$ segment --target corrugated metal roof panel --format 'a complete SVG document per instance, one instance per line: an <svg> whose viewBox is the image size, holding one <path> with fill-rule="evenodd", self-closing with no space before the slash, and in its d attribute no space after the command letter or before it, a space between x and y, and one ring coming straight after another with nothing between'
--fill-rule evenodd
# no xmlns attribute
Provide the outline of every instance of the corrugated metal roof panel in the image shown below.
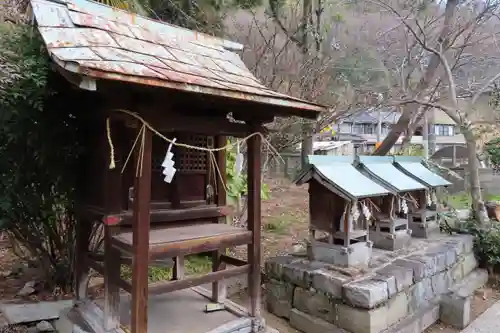
<svg viewBox="0 0 500 333"><path fill-rule="evenodd" d="M66 6L64 5L42 0L41 0L32 4L34 12L40 13L37 17L37 21L40 26L47 27L74 27L73 21L70 17Z"/></svg>
<svg viewBox="0 0 500 333"><path fill-rule="evenodd" d="M66 48L53 48L50 52L55 55L59 59L65 61L88 60L102 60L102 58L97 55L90 48L86 47L70 47Z"/></svg>
<svg viewBox="0 0 500 333"><path fill-rule="evenodd" d="M99 61L81 61L80 63L88 68L98 69L107 72L122 73L128 75L149 77L160 78L165 78L165 76L147 66L137 63L131 62L111 61L107 61L101 60Z"/></svg>
<svg viewBox="0 0 500 333"><path fill-rule="evenodd" d="M152 43L134 38L127 37L122 35L114 34L113 37L121 48L138 53L146 54L166 59L175 59L172 55L164 46Z"/></svg>
<svg viewBox="0 0 500 333"><path fill-rule="evenodd" d="M364 156L360 155L356 158L362 163L392 163L394 159L393 156Z"/></svg>
<svg viewBox="0 0 500 333"><path fill-rule="evenodd" d="M389 191L364 175L353 166L353 156L337 156L311 155L308 158L308 163L322 178L333 186L339 188L341 191L354 198L360 198L385 195L389 194Z"/></svg>
<svg viewBox="0 0 500 333"><path fill-rule="evenodd" d="M168 69L172 69L162 61L155 57L146 55L121 49L108 47L94 47L90 49L95 52L98 56L104 60L111 61L129 62L133 62L148 66L154 66Z"/></svg>
<svg viewBox="0 0 500 333"><path fill-rule="evenodd" d="M319 164L314 164L314 168L328 181L337 186L347 193L354 197L359 198L385 195L389 194L389 191L362 174L350 163L339 163L325 164L321 163Z"/></svg>
<svg viewBox="0 0 500 333"><path fill-rule="evenodd" d="M100 17L90 15L85 13L74 12L70 11L69 15L72 21L76 25L97 28L103 30L123 35L134 38L134 35L127 25L109 20L104 19Z"/></svg>
<svg viewBox="0 0 500 333"><path fill-rule="evenodd" d="M427 186L433 187L446 186L452 185L451 183L445 179L433 172L423 165L420 158L414 159L400 158L396 156L395 158L395 162L398 166L418 180L422 182Z"/></svg>
<svg viewBox="0 0 500 333"><path fill-rule="evenodd" d="M54 48L77 47L105 46L118 47L118 45L110 35L110 34L104 31L90 28L65 28L43 27L39 27L39 30L46 44L49 51Z"/></svg>
<svg viewBox="0 0 500 333"><path fill-rule="evenodd" d="M242 49L241 45L204 34L156 21L90 1L82 0L68 0L55 2L44 0L30 0L38 28L50 53L57 57L56 63L67 70L92 77L109 79L221 96L229 98L287 107L290 113L313 118L325 108L316 104L274 92L261 84L242 62L238 55L228 49ZM98 48L99 58L105 58L104 63L100 65L95 62L100 60L89 49ZM72 55L70 51L56 51L56 49L71 48L76 54ZM158 69L150 66L159 67L168 72L161 74ZM107 51L98 47L111 47ZM77 52L78 46L86 49ZM215 90L208 90L203 87L211 87ZM200 85L193 88L189 85ZM63 62L71 61L70 65ZM131 75L138 75L134 79Z"/></svg>
<svg viewBox="0 0 500 333"><path fill-rule="evenodd" d="M398 169L392 164L393 160L393 156L358 156L358 160L361 164L361 167L385 184L386 184L393 188L398 192L405 192L415 190L425 189L426 187L420 183L408 176Z"/></svg>

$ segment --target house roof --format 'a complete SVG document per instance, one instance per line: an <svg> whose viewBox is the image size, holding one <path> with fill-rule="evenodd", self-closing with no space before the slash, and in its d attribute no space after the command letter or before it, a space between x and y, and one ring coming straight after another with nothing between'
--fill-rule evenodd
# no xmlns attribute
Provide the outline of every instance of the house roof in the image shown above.
<svg viewBox="0 0 500 333"><path fill-rule="evenodd" d="M382 123L389 124L394 124L399 120L400 114L397 110L393 110L385 108L379 110L374 108L369 109L355 112L350 116L345 118L342 122L351 123L363 123L376 124L378 121L378 113L380 110L380 115Z"/></svg>
<svg viewBox="0 0 500 333"><path fill-rule="evenodd" d="M388 188L393 192L405 192L413 190L425 189L426 187L396 168L393 164L393 156L357 156L356 161L359 168L366 174L384 186Z"/></svg>
<svg viewBox="0 0 500 333"><path fill-rule="evenodd" d="M455 158L460 159L467 159L468 157L468 151L466 147L462 146L447 146L440 149L434 153L431 157L431 159L447 158L452 159L454 154L454 149L455 151Z"/></svg>
<svg viewBox="0 0 500 333"><path fill-rule="evenodd" d="M327 151L334 150L334 149L342 147L351 143L351 141L314 141L313 144L313 151Z"/></svg>
<svg viewBox="0 0 500 333"><path fill-rule="evenodd" d="M298 185L304 184L314 178L329 185L328 188L334 190L338 195L351 200L369 197L381 196L389 194L388 190L378 184L362 174L353 165L353 156L338 156L310 155L308 159L309 166L300 174L296 181Z"/></svg>
<svg viewBox="0 0 500 333"><path fill-rule="evenodd" d="M81 0L30 0L33 15L51 58L60 68L96 82L100 79L112 80L218 96L235 100L256 102L285 108L287 113L315 119L319 112L324 111L324 107L273 91L260 83L248 69L235 51L242 50L242 45L130 13L91 1ZM85 84L85 88L92 90L96 90L96 83Z"/></svg>
<svg viewBox="0 0 500 333"><path fill-rule="evenodd" d="M422 164L422 158L414 156L394 156L394 164L407 175L429 187L433 187L448 186L452 184L445 179L430 170Z"/></svg>

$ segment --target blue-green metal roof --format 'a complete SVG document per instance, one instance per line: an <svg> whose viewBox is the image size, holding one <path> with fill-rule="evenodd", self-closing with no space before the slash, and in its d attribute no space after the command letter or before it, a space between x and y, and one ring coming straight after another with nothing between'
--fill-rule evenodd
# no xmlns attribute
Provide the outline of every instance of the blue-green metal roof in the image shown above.
<svg viewBox="0 0 500 333"><path fill-rule="evenodd" d="M299 177L299 181L312 168L320 177L337 189L344 195L354 199L358 198L388 195L389 191L369 178L365 176L353 166L354 157L350 156L334 156L312 155L307 157L310 167Z"/></svg>
<svg viewBox="0 0 500 333"><path fill-rule="evenodd" d="M427 187L404 173L393 165L394 160L392 156L358 156L357 159L358 166L376 180L393 191L398 192L405 192L415 190L425 189Z"/></svg>
<svg viewBox="0 0 500 333"><path fill-rule="evenodd" d="M422 164L422 158L418 157L408 156L395 156L394 161L395 165L400 168L406 173L417 180L429 187L447 186L452 184L442 177L430 170Z"/></svg>

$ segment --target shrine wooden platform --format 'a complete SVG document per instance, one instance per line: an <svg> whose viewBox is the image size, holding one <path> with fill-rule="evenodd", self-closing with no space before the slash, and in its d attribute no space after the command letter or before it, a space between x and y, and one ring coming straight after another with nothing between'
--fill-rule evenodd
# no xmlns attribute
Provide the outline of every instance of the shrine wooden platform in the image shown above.
<svg viewBox="0 0 500 333"><path fill-rule="evenodd" d="M243 307L230 301L225 301L225 310L205 313L205 306L210 303L209 291L202 286L153 296L148 299L148 333L221 333L244 332L250 331L252 321ZM61 318L56 325L59 333L73 333L82 330L87 332L102 333L104 299L98 299L93 302L84 302L61 314ZM131 307L131 296L127 293L123 293L120 297L120 320L121 328L111 331L115 333L130 333ZM262 333L278 333L273 328L268 328Z"/></svg>

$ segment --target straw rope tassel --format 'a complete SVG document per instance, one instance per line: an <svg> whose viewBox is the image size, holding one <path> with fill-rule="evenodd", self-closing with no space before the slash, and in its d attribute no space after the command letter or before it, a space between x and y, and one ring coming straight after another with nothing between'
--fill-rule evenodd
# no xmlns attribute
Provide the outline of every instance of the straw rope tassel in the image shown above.
<svg viewBox="0 0 500 333"><path fill-rule="evenodd" d="M115 153L114 146L112 141L110 123L110 119L109 116L106 120L106 133L108 142L110 149L110 160L109 169L115 169L116 165L115 160Z"/></svg>
<svg viewBox="0 0 500 333"><path fill-rule="evenodd" d="M237 146L254 136L260 136L263 142L273 154L276 157L280 159L283 164L285 162L278 152L260 132L254 132L242 139L234 142L230 142L225 146L216 148L200 147L176 142L173 140L168 138L157 130L143 118L136 113L123 109L115 109L112 111L124 113L142 122L142 126L123 166L121 172L122 174L141 135L142 135L141 142L139 149L139 157L137 163L136 176L142 175L142 162L144 150L145 130L149 129L156 135L165 141L176 146L185 148L208 152L212 163L215 167L214 173L219 176L226 192L228 191L221 171L216 161L215 152L231 149L232 147ZM108 142L110 146L111 153L110 160L110 169L115 168L114 151L110 133L109 118L107 120L107 126Z"/></svg>

